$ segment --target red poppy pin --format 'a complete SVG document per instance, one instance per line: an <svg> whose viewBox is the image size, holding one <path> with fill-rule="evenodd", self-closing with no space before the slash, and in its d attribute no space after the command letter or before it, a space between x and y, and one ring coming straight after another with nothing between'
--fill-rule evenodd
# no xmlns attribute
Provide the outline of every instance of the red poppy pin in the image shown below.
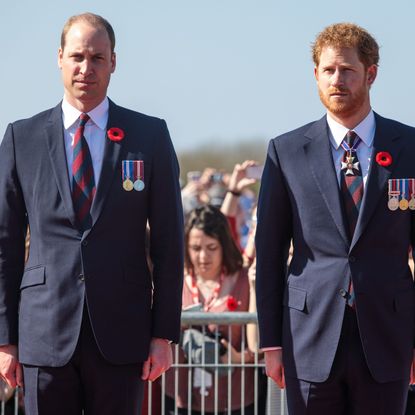
<svg viewBox="0 0 415 415"><path fill-rule="evenodd" d="M238 307L239 303L233 296L229 296L227 300L227 307L229 311L235 311Z"/></svg>
<svg viewBox="0 0 415 415"><path fill-rule="evenodd" d="M117 142L121 141L124 137L125 135L123 130L119 128L115 127L111 127L107 132L108 138L112 141Z"/></svg>
<svg viewBox="0 0 415 415"><path fill-rule="evenodd" d="M393 160L391 154L388 152L387 152L381 151L383 152L378 152L376 155L376 161L379 165L383 167L387 167L391 165Z"/></svg>

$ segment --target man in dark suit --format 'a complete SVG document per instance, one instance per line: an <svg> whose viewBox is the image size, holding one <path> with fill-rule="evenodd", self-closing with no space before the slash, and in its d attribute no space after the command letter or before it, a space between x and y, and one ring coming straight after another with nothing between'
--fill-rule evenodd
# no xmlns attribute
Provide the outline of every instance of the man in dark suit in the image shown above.
<svg viewBox="0 0 415 415"><path fill-rule="evenodd" d="M265 349L266 372L281 387L287 386L287 398L290 415L310 414L323 415L403 414L413 358L415 305L413 279L408 264L408 249L415 244L415 184L411 179L415 177L415 132L413 128L378 116L371 109L369 91L376 77L379 57L377 43L367 31L353 24L336 24L326 28L318 35L313 47L315 74L321 100L327 110L327 116L270 141L259 198L257 236L257 300L261 345ZM293 245L293 256L287 270L287 256L291 240Z"/></svg>
<svg viewBox="0 0 415 415"><path fill-rule="evenodd" d="M9 125L0 148L0 374L11 386L22 385L24 377L26 413L43 415L116 414L138 414L142 398L143 380L154 380L172 364L171 342L179 341L183 262L182 241L183 224L180 196L178 164L165 122L118 106L107 98L107 88L116 64L114 32L110 24L100 16L86 13L70 18L63 29L58 59L64 86L64 99L58 106L35 116ZM24 265L24 242L28 225L31 237L29 261ZM146 226L149 230L149 253L153 268L150 272L146 254Z"/></svg>

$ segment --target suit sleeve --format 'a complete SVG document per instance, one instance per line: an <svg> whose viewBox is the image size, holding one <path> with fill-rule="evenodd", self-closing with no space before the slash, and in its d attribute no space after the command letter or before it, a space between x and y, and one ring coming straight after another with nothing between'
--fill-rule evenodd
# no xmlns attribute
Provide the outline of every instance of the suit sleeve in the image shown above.
<svg viewBox="0 0 415 415"><path fill-rule="evenodd" d="M412 259L414 265L415 263L415 212L411 212L411 227L410 231L411 245ZM412 273L412 278L415 279L415 271L413 268ZM415 351L415 338L414 336L413 343L413 347ZM414 287L414 296L415 294L415 284Z"/></svg>
<svg viewBox="0 0 415 415"><path fill-rule="evenodd" d="M183 218L179 180L179 167L176 155L169 134L166 123L162 120L162 128L158 138L157 152L153 160L149 217L150 235L150 254L153 265L153 281L154 287L152 313L152 336L171 340L175 343L179 343L182 292L183 284L184 257Z"/></svg>
<svg viewBox="0 0 415 415"><path fill-rule="evenodd" d="M282 346L282 324L283 304L288 254L292 233L292 212L285 180L282 173L275 146L275 140L271 140L268 149L267 157L261 182L257 214L258 221L256 235L257 264L256 287L258 319L260 338L260 348Z"/></svg>
<svg viewBox="0 0 415 415"><path fill-rule="evenodd" d="M11 344L17 344L18 332L18 313L19 289L24 267L24 255L25 237L27 228L26 211L21 189L17 175L12 124L7 129L3 140L0 146L0 345Z"/></svg>

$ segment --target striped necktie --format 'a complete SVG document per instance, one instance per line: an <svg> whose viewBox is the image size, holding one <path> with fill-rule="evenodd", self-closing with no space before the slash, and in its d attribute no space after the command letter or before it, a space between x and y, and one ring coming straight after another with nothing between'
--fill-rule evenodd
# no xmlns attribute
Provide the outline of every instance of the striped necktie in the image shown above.
<svg viewBox="0 0 415 415"><path fill-rule="evenodd" d="M354 131L348 131L342 143L342 146L345 151L341 165L341 191L343 198L346 216L348 220L350 241L352 240L356 226L363 197L363 179L359 161L357 155L356 150L361 141L360 139ZM352 281L351 280L349 286L348 305L354 307L355 303L354 302L355 298Z"/></svg>
<svg viewBox="0 0 415 415"><path fill-rule="evenodd" d="M91 224L90 210L95 193L95 184L93 166L91 156L87 142L84 136L84 132L85 126L90 117L86 114L82 113L79 118L79 125L75 133L73 147L73 154L72 173L73 177L72 182L72 196L75 212L80 226L82 230L87 229Z"/></svg>

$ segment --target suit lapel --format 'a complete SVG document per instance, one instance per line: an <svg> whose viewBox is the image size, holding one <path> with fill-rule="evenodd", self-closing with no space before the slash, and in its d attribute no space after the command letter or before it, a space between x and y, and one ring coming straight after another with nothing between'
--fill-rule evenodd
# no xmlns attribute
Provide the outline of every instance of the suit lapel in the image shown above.
<svg viewBox="0 0 415 415"><path fill-rule="evenodd" d="M63 130L61 102L54 108L53 108L49 119L46 125L46 140L52 167L60 194L62 198L69 219L73 226L77 226L76 216L74 210L68 173Z"/></svg>
<svg viewBox="0 0 415 415"><path fill-rule="evenodd" d="M398 132L383 118L376 114L376 130L373 145L373 151L371 157L371 163L365 188L361 209L351 245L351 250L361 236L371 217L375 209L382 194L387 191L387 181L391 176L394 166L398 165L398 158L404 141L400 139ZM380 166L376 161L376 154L382 151L389 152L392 157L392 164L387 167Z"/></svg>
<svg viewBox="0 0 415 415"><path fill-rule="evenodd" d="M106 134L102 168L98 183L96 194L92 206L91 205L92 228L97 221L101 213L113 179L116 170L119 163L120 155L124 140L117 142L111 141ZM120 109L109 99L109 113L108 124L106 130L112 127L124 128L125 123L122 119ZM87 236L90 230L87 230L84 234L84 238Z"/></svg>
<svg viewBox="0 0 415 415"><path fill-rule="evenodd" d="M305 153L311 169L312 174L323 198L339 232L348 248L349 248L349 240L346 229L340 191L335 169L333 163L333 158L328 135L328 129L325 115L324 117L312 125L305 135L309 140L304 147Z"/></svg>

